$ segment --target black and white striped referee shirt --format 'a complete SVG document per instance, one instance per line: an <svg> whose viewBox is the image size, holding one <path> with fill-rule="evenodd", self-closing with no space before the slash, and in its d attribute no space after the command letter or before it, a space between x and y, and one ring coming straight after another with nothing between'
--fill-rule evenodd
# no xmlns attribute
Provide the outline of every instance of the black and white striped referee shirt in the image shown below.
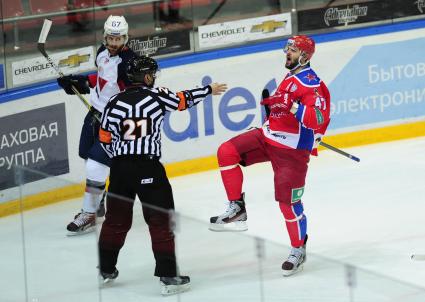
<svg viewBox="0 0 425 302"><path fill-rule="evenodd" d="M174 93L165 88L150 88L141 86L129 88L125 91L118 94L111 98L104 110L101 121L101 126L99 132L99 139L103 148L111 158L116 157L130 155L149 155L161 157L161 127L166 111L184 110L193 106L201 101L213 91L209 85L204 87Z"/></svg>

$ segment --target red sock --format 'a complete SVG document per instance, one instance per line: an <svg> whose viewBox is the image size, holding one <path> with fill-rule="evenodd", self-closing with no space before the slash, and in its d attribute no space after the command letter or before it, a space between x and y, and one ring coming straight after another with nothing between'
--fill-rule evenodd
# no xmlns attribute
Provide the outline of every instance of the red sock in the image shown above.
<svg viewBox="0 0 425 302"><path fill-rule="evenodd" d="M242 170L238 164L241 159L234 145L229 142L225 142L218 148L217 155L219 166L223 184L225 188L227 194L228 200L239 200L242 192L243 176Z"/></svg>

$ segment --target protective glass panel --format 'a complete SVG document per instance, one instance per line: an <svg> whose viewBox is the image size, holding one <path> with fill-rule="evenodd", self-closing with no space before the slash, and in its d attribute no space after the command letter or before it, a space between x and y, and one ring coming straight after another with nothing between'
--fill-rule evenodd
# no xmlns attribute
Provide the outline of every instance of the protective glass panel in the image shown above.
<svg viewBox="0 0 425 302"><path fill-rule="evenodd" d="M15 252L13 257L1 257L8 260L1 267L15 272L15 278L20 282L2 283L8 285L2 292L2 296L8 301L100 301L98 278L96 269L98 256L97 249L97 237L95 231L78 237L69 237L65 227L77 212L82 203L79 197L74 203L63 199L82 195L83 186L25 168L15 167L17 185L19 186L19 213L4 218L0 221L7 226L1 229L3 240L8 240L8 244L1 246L7 246L9 253ZM14 232L7 232L9 222L13 226Z"/></svg>
<svg viewBox="0 0 425 302"><path fill-rule="evenodd" d="M98 237L105 227L104 218L98 218L96 226L92 232L76 236L67 236L66 227L81 206L82 184L75 184L34 171L17 167L15 173L16 187L4 191L0 225L2 242L0 246L2 271L7 277L7 282L0 283L2 298L7 301L163 301L159 279L155 274L155 260L153 255L151 234L156 230L146 224L154 211L171 216L170 225L174 232L179 275L188 275L191 279L189 291L167 297L167 301L274 301L398 301L417 302L425 300L425 289L366 271L350 265L308 251L303 271L291 277L282 277L281 264L287 257L290 248L261 238L250 236L243 232L210 232L208 222L161 209L145 204L145 214L137 197L134 203L127 197L115 196L121 203L119 209L126 207L132 210L131 219L126 220L131 226L119 255L116 267L120 273L114 282L104 284L98 273ZM13 211L7 214L3 204L9 205ZM116 216L108 205L107 215ZM44 207L31 207L45 203ZM118 234L112 231L112 238Z"/></svg>

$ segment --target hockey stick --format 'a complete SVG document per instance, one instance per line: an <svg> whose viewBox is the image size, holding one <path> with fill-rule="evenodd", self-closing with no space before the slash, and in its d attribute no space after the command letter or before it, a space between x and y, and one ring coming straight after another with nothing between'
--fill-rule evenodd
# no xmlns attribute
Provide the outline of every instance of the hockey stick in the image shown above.
<svg viewBox="0 0 425 302"><path fill-rule="evenodd" d="M360 162L360 158L357 157L342 150L326 143L324 142L320 139L318 139L320 145L326 148L342 155L357 162Z"/></svg>
<svg viewBox="0 0 425 302"><path fill-rule="evenodd" d="M411 260L424 261L425 259L425 254L413 254L410 256Z"/></svg>
<svg viewBox="0 0 425 302"><path fill-rule="evenodd" d="M263 89L262 94L262 100L263 100L269 97L270 95L269 90L267 89ZM264 106L265 112L267 117L269 117L270 113L270 109L269 106L265 105Z"/></svg>
<svg viewBox="0 0 425 302"><path fill-rule="evenodd" d="M52 25L52 21L48 19L44 19L43 27L42 27L39 38L37 47L40 52L46 59L55 70L62 79L65 75L62 72L59 67L51 58L47 53L45 49L45 43L51 27ZM87 108L89 111L93 111L93 109L89 102L85 99L83 95L71 84L71 88L72 90L83 103ZM100 122L100 118L96 115L94 115L96 119Z"/></svg>
<svg viewBox="0 0 425 302"><path fill-rule="evenodd" d="M361 162L359 158L340 149L328 144L324 142L319 138L318 141L319 144L324 147L335 152L344 156L357 162ZM268 89L263 89L262 94L262 99L268 98L270 95ZM265 111L267 116L268 117L270 113L270 108L269 110L268 106L264 106Z"/></svg>

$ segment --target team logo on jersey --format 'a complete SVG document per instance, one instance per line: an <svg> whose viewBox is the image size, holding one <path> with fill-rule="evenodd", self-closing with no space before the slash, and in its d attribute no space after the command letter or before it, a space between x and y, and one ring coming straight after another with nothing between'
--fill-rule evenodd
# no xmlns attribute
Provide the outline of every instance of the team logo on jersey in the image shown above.
<svg viewBox="0 0 425 302"><path fill-rule="evenodd" d="M258 32L269 33L274 32L279 28L285 28L287 21L281 21L267 20L269 21L264 21L263 23L256 25L255 25L251 28L250 32Z"/></svg>
<svg viewBox="0 0 425 302"><path fill-rule="evenodd" d="M90 54L80 55L74 54L76 55L71 55L66 58L59 61L59 67L78 67L82 63L88 62L90 57Z"/></svg>
<svg viewBox="0 0 425 302"><path fill-rule="evenodd" d="M308 80L310 82L311 82L316 80L316 76L314 74L308 73L304 78Z"/></svg>
<svg viewBox="0 0 425 302"><path fill-rule="evenodd" d="M98 82L100 90L101 90L102 92L103 88L108 81L99 76L98 78Z"/></svg>
<svg viewBox="0 0 425 302"><path fill-rule="evenodd" d="M294 203L300 201L302 196L303 196L304 191L304 187L300 187L302 188L293 188L292 190L291 199L291 203Z"/></svg>

